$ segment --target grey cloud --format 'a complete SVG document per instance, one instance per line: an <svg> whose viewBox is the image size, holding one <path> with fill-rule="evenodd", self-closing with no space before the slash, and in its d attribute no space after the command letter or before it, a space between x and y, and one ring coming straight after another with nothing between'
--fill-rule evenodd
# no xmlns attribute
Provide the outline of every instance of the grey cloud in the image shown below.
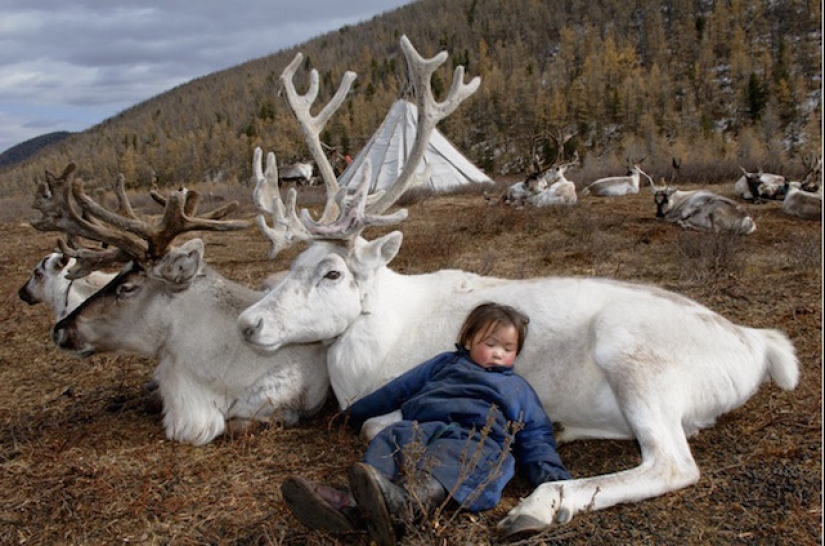
<svg viewBox="0 0 825 546"><path fill-rule="evenodd" d="M241 3L215 0L152 0L130 3L94 0L5 0L0 6L0 118L4 127L0 132L0 151L43 132L62 130L83 130L124 109L192 79L276 52L347 24L352 24L407 3L412 0L318 0L290 1L254 0Z"/></svg>

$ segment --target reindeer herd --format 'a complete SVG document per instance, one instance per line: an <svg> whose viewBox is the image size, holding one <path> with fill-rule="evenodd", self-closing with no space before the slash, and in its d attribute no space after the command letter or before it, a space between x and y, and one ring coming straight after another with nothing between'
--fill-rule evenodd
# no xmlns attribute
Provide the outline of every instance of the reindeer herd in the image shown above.
<svg viewBox="0 0 825 546"><path fill-rule="evenodd" d="M130 204L121 179L114 187L119 207L110 210L88 195L71 164L58 177L49 173L39 186L34 206L43 215L34 227L67 235L59 253L51 254L38 264L19 296L29 303L46 302L56 313L51 338L59 348L83 357L102 352L132 352L158 360L154 375L163 405L163 425L168 439L199 445L209 443L228 429L255 420L297 425L320 409L331 389L341 410L403 372L452 345L465 314L480 302L493 300L519 307L531 317L531 333L519 358L519 370L534 386L553 421L559 425L558 443L584 439L636 439L641 449L641 464L620 472L540 485L498 524L505 534L539 530L568 521L578 513L658 496L695 483L700 477L687 438L745 402L769 379L786 390L796 387L799 366L794 347L783 332L737 325L697 302L657 287L598 278L547 277L515 280L482 276L459 270L443 270L417 275L402 275L389 267L403 243L401 230L370 240L361 235L370 226L397 226L408 216L405 208L390 212L402 194L417 183L416 169L433 129L480 86L479 78L464 82L464 67L455 68L452 86L442 102L434 98L430 79L448 55L423 58L404 35L400 43L412 76L420 118L412 152L396 184L384 193L368 194L369 167L355 191L340 187L318 139L327 122L343 102L356 76L346 72L334 97L314 117L309 111L318 97L318 72L311 70L309 90L301 96L292 81L303 60L299 52L280 78L326 188L327 200L319 217L299 208L294 187L282 199L275 155L256 148L253 159L258 227L271 244L270 258L294 244L307 245L288 269L274 277L264 292L230 281L208 265L202 239L175 244L178 236L192 232L246 229L252 222L226 219L235 204L199 214L197 193L183 188L162 199L165 211L157 220L139 218ZM688 228L753 230L741 217L737 228L724 222L740 208L707 192L684 192L652 185L662 216ZM519 204L537 206L577 203L575 185L564 176L578 159L558 163L524 188ZM586 187L591 196L638 193L642 171L637 164L629 176L597 180ZM368 437L399 416L391 414L367 423L363 432ZM112 265L123 266L117 274L101 272ZM785 199L805 190L791 186Z"/></svg>
<svg viewBox="0 0 825 546"><path fill-rule="evenodd" d="M601 178L583 185L578 196L614 197L639 194L643 176L649 183L656 207L656 217L689 229L704 231L749 234L756 230L756 224L741 203L707 190L682 191L667 184L656 186L651 177L639 167L643 160L633 161L629 159L627 175ZM743 174L734 184L734 192L744 200L758 205L772 199L782 201L782 211L786 214L810 220L819 220L822 214L822 159L802 158L806 173L800 181L788 181L784 176L762 172L749 172L740 166ZM514 207L534 206L539 207L576 204L578 198L576 184L563 177L565 172L579 163L577 154L571 162L558 161L545 171L536 160L536 170L523 181L512 184L497 202ZM560 139L553 137L562 158L564 149ZM674 158L674 167L678 170L679 162ZM564 198L558 197L563 192Z"/></svg>

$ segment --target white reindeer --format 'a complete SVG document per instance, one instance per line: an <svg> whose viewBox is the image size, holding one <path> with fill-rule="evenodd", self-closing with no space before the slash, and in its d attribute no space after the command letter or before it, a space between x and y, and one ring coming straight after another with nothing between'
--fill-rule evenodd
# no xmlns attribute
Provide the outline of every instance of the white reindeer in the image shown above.
<svg viewBox="0 0 825 546"><path fill-rule="evenodd" d="M643 171L639 165L640 161L633 164L629 171L628 175L603 178L595 180L582 189L580 193L583 196L591 195L598 196L618 196L635 194L639 193L641 175L645 175L649 179L651 178Z"/></svg>
<svg viewBox="0 0 825 546"><path fill-rule="evenodd" d="M753 233L756 229L756 224L744 208L733 200L706 190L681 191L667 186L657 187L650 183L657 209L656 217L675 223L684 228L705 231L747 234Z"/></svg>
<svg viewBox="0 0 825 546"><path fill-rule="evenodd" d="M736 181L734 187L736 193L744 199L758 203L765 199L784 199L784 185L787 179L783 176L774 174L764 173L761 169L757 172L749 172L740 166L743 176Z"/></svg>
<svg viewBox="0 0 825 546"><path fill-rule="evenodd" d="M359 187L360 199L354 200L344 193L330 193L341 213L327 222L315 222L306 211L297 216L293 191L286 206L279 202L273 209L274 229L261 222L275 252L297 239L319 239L295 259L288 275L260 301L239 315L238 326L248 343L262 351L276 351L292 343L328 342L327 364L332 387L342 409L389 380L452 345L465 314L480 302L491 300L516 306L531 317L531 330L517 367L536 389L552 419L562 426L559 442L588 438L635 438L641 447L642 463L636 468L612 474L541 485L499 524L508 533L538 529L569 520L577 513L645 499L695 483L700 476L686 438L713 423L718 416L743 404L769 378L786 390L796 387L799 365L792 345L783 332L740 327L692 300L658 288L603 279L553 278L514 280L484 277L455 269L419 275L400 275L387 267L399 250L403 235L396 231L369 242L357 236L364 227L403 219L407 211L381 216L413 180L413 169L421 157L419 149L394 187L379 199L366 203L367 176ZM420 58L404 36L401 43L415 78L420 115L416 146L427 142L428 131L478 86L463 84L463 71L456 70L452 90L443 103L435 102L429 84L433 71L446 60L445 52L430 60ZM290 90L292 76L285 71L282 79ZM343 238L346 245L320 239Z"/></svg>
<svg viewBox="0 0 825 546"><path fill-rule="evenodd" d="M815 192L802 190L798 183L790 182L787 187L785 198L782 205L782 209L784 213L806 219L813 220L822 219L822 200L823 198L821 185Z"/></svg>
<svg viewBox="0 0 825 546"><path fill-rule="evenodd" d="M318 411L326 399L328 385L323 348L318 344L290 347L271 355L260 355L243 342L234 326L238 315L243 309L259 300L263 293L250 290L219 275L203 260L204 244L195 238L175 248L170 245L176 236L186 231L235 229L248 226L247 222L218 221L237 203L222 207L203 217L195 217L196 194L183 189L169 196L161 225L149 225L132 214L125 216L103 208L85 194L80 181L71 181L72 164L58 180L47 173L46 185L41 186L35 205L45 216L35 227L45 230L58 230L111 244L106 253L75 250L77 260L88 267L133 260L109 283L55 325L52 338L59 347L83 357L108 351L136 353L159 360L154 373L164 410L163 424L168 439L199 445L207 443L223 433L227 426L241 428L251 420L264 421L277 420L291 426L301 417ZM95 219L94 223L83 221L78 210ZM122 184L115 191L127 202Z"/></svg>
<svg viewBox="0 0 825 546"><path fill-rule="evenodd" d="M525 205L531 197L536 195L543 191L547 188L548 182L546 174L540 172L531 173L524 181L515 183L510 186L500 200L505 204L517 207L521 207Z"/></svg>
<svg viewBox="0 0 825 546"><path fill-rule="evenodd" d="M286 166L281 170L279 178L280 182L294 182L299 185L312 185L314 166L312 163L296 162L296 163Z"/></svg>
<svg viewBox="0 0 825 546"><path fill-rule="evenodd" d="M822 218L822 188L821 184L822 172L822 158L807 158L803 157L802 161L808 171L800 181L786 182L784 190L785 196L782 207L783 212L787 214L813 220Z"/></svg>
<svg viewBox="0 0 825 546"><path fill-rule="evenodd" d="M542 207L558 205L569 205L574 204L578 201L575 183L565 178L565 172L576 163L575 159L573 162L564 163L555 166L548 170L545 176L550 182L550 186L526 198L526 204L538 207Z"/></svg>
<svg viewBox="0 0 825 546"><path fill-rule="evenodd" d="M18 291L18 295L21 300L30 305L44 303L53 311L55 319L59 320L114 278L115 274L96 271L76 280L68 278L68 272L76 265L76 259L67 256L62 252L53 252L41 259L35 267L26 282Z"/></svg>

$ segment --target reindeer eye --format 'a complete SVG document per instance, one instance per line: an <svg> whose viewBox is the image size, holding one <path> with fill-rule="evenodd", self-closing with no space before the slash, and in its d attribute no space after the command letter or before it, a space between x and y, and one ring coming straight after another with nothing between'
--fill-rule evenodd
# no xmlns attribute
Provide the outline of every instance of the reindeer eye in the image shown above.
<svg viewBox="0 0 825 546"><path fill-rule="evenodd" d="M138 285L131 283L124 283L118 287L116 292L118 300L123 297L127 297L135 293L138 289Z"/></svg>
<svg viewBox="0 0 825 546"><path fill-rule="evenodd" d="M325 279L334 280L332 281L337 280L341 277L341 273L339 271L335 270L330 270L324 277Z"/></svg>

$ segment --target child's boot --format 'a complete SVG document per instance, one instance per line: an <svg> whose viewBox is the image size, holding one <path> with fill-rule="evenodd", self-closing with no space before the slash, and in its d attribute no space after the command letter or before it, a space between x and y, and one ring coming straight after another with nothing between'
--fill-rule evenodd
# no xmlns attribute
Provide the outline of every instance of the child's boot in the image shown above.
<svg viewBox="0 0 825 546"><path fill-rule="evenodd" d="M372 466L364 463L357 463L350 470L349 479L351 490L372 539L380 546L394 546L397 540L396 523L404 523L411 515L414 522L427 515L446 498L446 492L439 482L429 475L413 488L412 492L414 499L410 499L407 490L393 482Z"/></svg>
<svg viewBox="0 0 825 546"><path fill-rule="evenodd" d="M286 504L299 521L309 528L330 533L342 533L351 532L362 527L359 513L354 499L350 491L316 483L299 476L288 476L281 486L282 495Z"/></svg>

